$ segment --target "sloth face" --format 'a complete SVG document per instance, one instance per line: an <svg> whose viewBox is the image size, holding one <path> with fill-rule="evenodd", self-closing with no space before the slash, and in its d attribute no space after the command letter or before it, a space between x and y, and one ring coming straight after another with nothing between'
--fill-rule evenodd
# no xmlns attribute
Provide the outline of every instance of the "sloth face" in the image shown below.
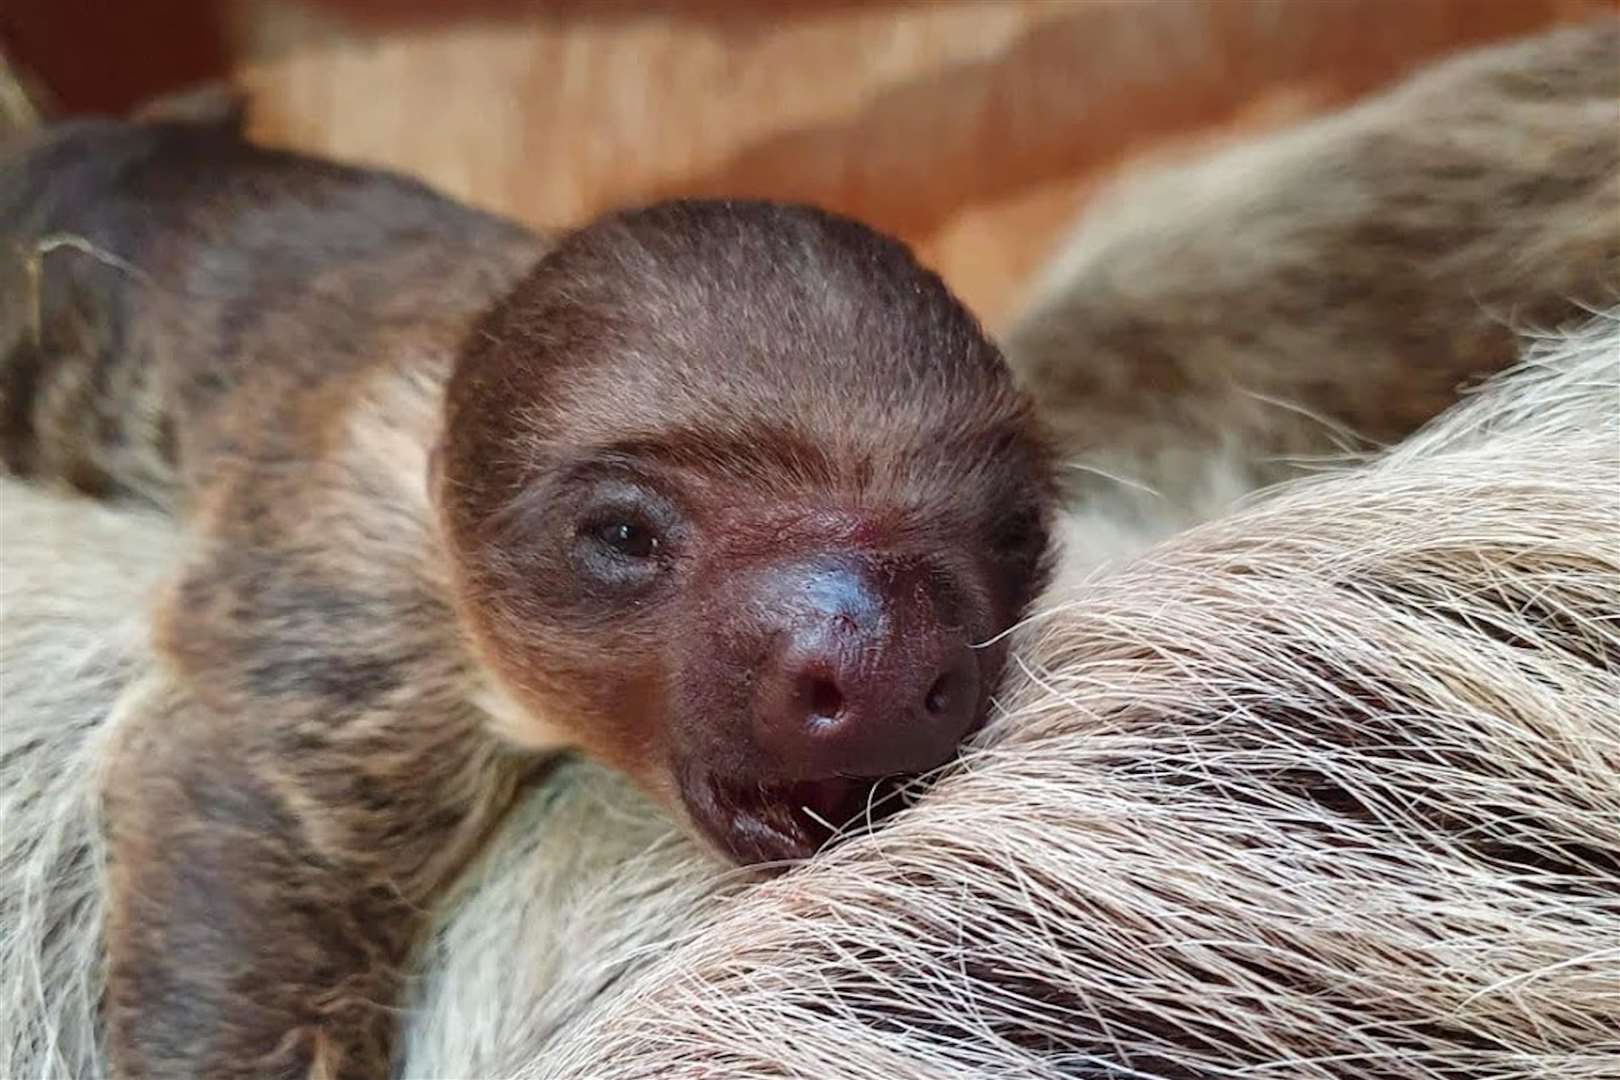
<svg viewBox="0 0 1620 1080"><path fill-rule="evenodd" d="M804 857L871 804L884 782L940 766L984 720L1006 656L998 640L1044 584L1054 483L1049 455L995 348L947 290L898 244L852 222L810 210L753 203L675 203L609 219L564 240L473 336L449 392L438 496L460 581L459 607L492 670L549 731L632 775L724 854L745 863Z"/></svg>

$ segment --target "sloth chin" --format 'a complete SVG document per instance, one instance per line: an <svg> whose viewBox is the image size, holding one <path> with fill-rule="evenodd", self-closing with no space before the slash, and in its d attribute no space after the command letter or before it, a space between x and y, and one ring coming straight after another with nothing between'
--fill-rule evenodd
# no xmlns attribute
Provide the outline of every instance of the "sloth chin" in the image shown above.
<svg viewBox="0 0 1620 1080"><path fill-rule="evenodd" d="M832 777L803 780L767 779L729 775L703 770L687 770L681 785L681 798L697 831L726 858L743 865L790 863L811 857L831 842L871 827L900 808L907 777Z"/></svg>

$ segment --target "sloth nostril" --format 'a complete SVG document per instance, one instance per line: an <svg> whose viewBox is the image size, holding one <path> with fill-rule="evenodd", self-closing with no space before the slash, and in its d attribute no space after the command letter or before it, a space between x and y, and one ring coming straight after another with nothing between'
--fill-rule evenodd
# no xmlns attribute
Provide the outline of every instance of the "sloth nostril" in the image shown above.
<svg viewBox="0 0 1620 1080"><path fill-rule="evenodd" d="M809 680L808 695L811 718L823 721L834 720L844 708L844 696L833 682L824 678L813 678Z"/></svg>
<svg viewBox="0 0 1620 1080"><path fill-rule="evenodd" d="M939 677L930 688L925 698L925 708L929 714L936 715L945 713L951 709L956 695L958 682L950 672Z"/></svg>
<svg viewBox="0 0 1620 1080"><path fill-rule="evenodd" d="M980 717L980 667L963 628L939 616L951 599L928 565L897 558L827 557L770 567L763 577L741 579L753 592L747 607L758 610L758 682L737 692L746 703L748 730L764 769L792 782L818 781L830 776L870 777L927 771L949 760ZM974 622L987 622L983 612L973 609Z"/></svg>

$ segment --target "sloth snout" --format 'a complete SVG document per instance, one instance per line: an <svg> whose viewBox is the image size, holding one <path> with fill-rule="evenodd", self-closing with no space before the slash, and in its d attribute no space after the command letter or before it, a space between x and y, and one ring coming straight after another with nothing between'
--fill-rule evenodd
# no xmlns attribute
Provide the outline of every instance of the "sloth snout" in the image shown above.
<svg viewBox="0 0 1620 1080"><path fill-rule="evenodd" d="M870 777L927 770L950 759L960 741L974 727L980 703L980 672L965 630L942 617L943 602L923 569L889 567L859 558L818 559L771 569L764 584L772 601L755 608L768 613L759 631L777 644L757 673L752 718L758 743L787 774L804 778L837 775Z"/></svg>

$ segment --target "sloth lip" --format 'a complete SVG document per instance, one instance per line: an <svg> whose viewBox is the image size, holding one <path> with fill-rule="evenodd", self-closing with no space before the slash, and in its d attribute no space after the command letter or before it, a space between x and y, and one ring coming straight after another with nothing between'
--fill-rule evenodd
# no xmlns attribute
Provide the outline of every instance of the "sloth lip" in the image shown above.
<svg viewBox="0 0 1620 1080"><path fill-rule="evenodd" d="M688 775L680 790L687 809L702 835L731 859L745 865L792 862L810 857L831 842L868 827L898 807L899 801L890 794L905 778L831 777L799 781L734 777L704 771Z"/></svg>

